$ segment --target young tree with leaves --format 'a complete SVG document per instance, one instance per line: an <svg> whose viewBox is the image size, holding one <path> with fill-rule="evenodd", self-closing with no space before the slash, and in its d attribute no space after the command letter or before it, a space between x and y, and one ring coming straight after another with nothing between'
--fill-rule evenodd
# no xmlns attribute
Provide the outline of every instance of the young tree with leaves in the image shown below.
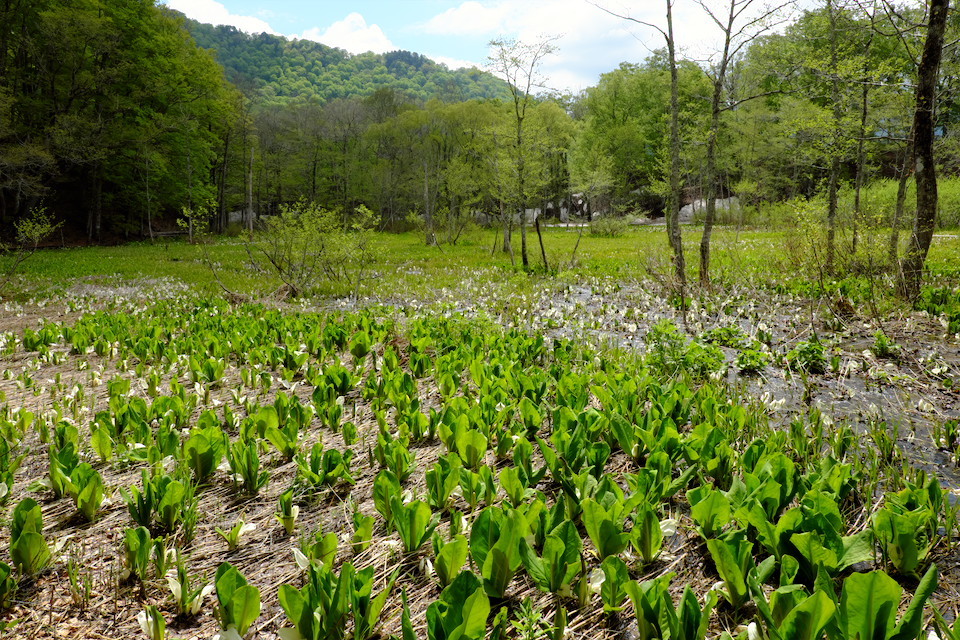
<svg viewBox="0 0 960 640"><path fill-rule="evenodd" d="M525 123L528 109L533 99L532 90L544 88L544 79L540 70L543 58L557 50L553 43L557 37L549 37L530 43L501 39L490 41L492 52L489 58L489 68L508 83L513 103L514 127L513 144L516 185L514 203L519 212L521 233L521 258L524 269L529 270L526 227L526 210L529 203L526 185L526 171L527 155L525 151ZM542 256L546 257L538 218L535 223Z"/></svg>

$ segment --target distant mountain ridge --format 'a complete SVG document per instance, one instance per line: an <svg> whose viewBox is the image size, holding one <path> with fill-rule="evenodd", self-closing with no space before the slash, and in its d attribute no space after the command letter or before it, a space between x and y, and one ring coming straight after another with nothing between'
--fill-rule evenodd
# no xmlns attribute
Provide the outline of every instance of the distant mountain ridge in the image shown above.
<svg viewBox="0 0 960 640"><path fill-rule="evenodd" d="M313 41L266 34L248 34L231 26L205 24L183 17L185 26L201 48L214 50L229 79L247 95L268 102L286 102L315 99L324 102L341 98L369 96L380 89L393 89L415 100L424 102L434 98L447 102L456 102L474 99L510 98L506 83L491 74L477 69L452 70L420 54L402 50L379 54L372 53L354 54Z"/></svg>

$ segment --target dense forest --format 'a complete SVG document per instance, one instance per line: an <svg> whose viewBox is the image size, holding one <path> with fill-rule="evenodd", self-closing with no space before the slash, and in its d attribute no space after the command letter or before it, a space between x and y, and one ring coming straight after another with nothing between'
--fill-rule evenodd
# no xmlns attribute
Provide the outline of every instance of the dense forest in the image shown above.
<svg viewBox="0 0 960 640"><path fill-rule="evenodd" d="M366 97L380 89L391 89L419 102L425 102L433 98L448 102L478 99L507 98L509 94L503 82L487 72L476 69L450 70L418 53L399 50L382 54L366 53L355 55L306 39L290 39L265 33L247 34L231 26L205 24L184 18L184 25L200 47L216 52L229 80L259 102L280 103L296 100L314 100L322 103L340 98Z"/></svg>
<svg viewBox="0 0 960 640"><path fill-rule="evenodd" d="M486 220L514 220L505 213L534 208L557 209L580 193L595 211L661 215L667 202L671 63L666 48L644 60L624 62L579 96L537 95L477 70L451 71L411 52L353 55L312 42L199 24L146 0L9 0L0 7L0 220L5 228L39 207L50 211L75 234L93 240L145 236L171 228L184 210L209 214L215 231L304 199L341 212L344 220L361 204L377 213L385 229L426 223L429 239L455 239L462 225L483 213ZM705 195L736 196L761 219L781 201L825 197L831 220L855 229L864 225L903 225L911 218L906 198L889 195L910 176L914 97L925 16L920 8L885 8L826 0L776 34L761 23L728 24L726 54L707 63L676 60L680 157L676 172L684 203ZM954 172L960 161L957 145L956 48L946 50L937 85L936 158L943 171ZM537 71L521 54L515 69L489 67L499 76ZM500 43L523 55L523 43ZM951 17L946 40L958 27ZM865 193L888 194L872 202Z"/></svg>

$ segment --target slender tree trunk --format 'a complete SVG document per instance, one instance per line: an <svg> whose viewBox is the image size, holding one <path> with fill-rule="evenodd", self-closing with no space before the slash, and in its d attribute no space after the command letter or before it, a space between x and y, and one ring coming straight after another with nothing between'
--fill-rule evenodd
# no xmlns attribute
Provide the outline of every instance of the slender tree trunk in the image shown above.
<svg viewBox="0 0 960 640"><path fill-rule="evenodd" d="M434 231L434 226L433 213L431 209L429 193L428 168L428 164L425 158L423 165L423 173L424 177L423 186L425 224L425 244L429 246L437 245L436 239Z"/></svg>
<svg viewBox="0 0 960 640"><path fill-rule="evenodd" d="M667 0L667 41L671 81L670 112L670 140L669 189L666 219L669 243L672 249L675 275L680 287L680 293L685 315L685 291L686 287L685 264L679 220L680 201L681 197L680 174L681 161L680 156L681 147L679 125L679 84L673 27L672 8L673 0Z"/></svg>
<svg viewBox="0 0 960 640"><path fill-rule="evenodd" d="M833 120L834 132L828 179L827 241L825 269L828 274L834 273L835 253L836 223L838 205L838 196L840 165L839 150L836 146L841 137L840 124L842 116L842 106L840 102L840 83L838 71L837 30L835 8L833 0L828 0L827 5L830 24L830 70L833 77L831 85L831 95L833 106Z"/></svg>
<svg viewBox="0 0 960 640"><path fill-rule="evenodd" d="M825 269L828 274L834 273L835 261L836 223L838 205L838 189L840 165L839 157L836 156L834 150L834 156L831 160L828 181L827 237L827 241Z"/></svg>
<svg viewBox="0 0 960 640"><path fill-rule="evenodd" d="M254 167L255 151L252 145L251 146L247 172L246 189L247 193L246 212L247 231L252 234L254 223L253 188L254 177L253 172Z"/></svg>
<svg viewBox="0 0 960 640"><path fill-rule="evenodd" d="M152 219L150 185L150 166L149 155L145 160L145 169L146 173L145 178L146 213L147 228L150 239L153 240L154 236L152 226Z"/></svg>
<svg viewBox="0 0 960 640"><path fill-rule="evenodd" d="M540 226L539 219L540 216L535 216L535 228L537 235L541 252L541 255L545 271L549 271L549 266L545 250Z"/></svg>
<svg viewBox="0 0 960 640"><path fill-rule="evenodd" d="M861 115L858 140L853 219L852 253L856 253L858 246L858 239L859 227L862 216L862 191L865 175L865 141L868 115L869 111L869 89L870 91L868 59L873 40L873 32L870 36L866 45L863 83L861 101Z"/></svg>
<svg viewBox="0 0 960 640"><path fill-rule="evenodd" d="M901 293L908 299L914 299L920 292L923 270L933 235L938 203L938 192L934 151L934 116L937 78L942 54L949 0L931 0L926 38L919 68L914 123L914 159L917 190L917 210L910 245L901 265L902 278Z"/></svg>
<svg viewBox="0 0 960 640"><path fill-rule="evenodd" d="M891 225L891 232L889 244L888 260L891 268L899 269L900 226L904 217L909 178L913 175L913 133L912 129L904 151L904 156L898 186L895 209Z"/></svg>
<svg viewBox="0 0 960 640"><path fill-rule="evenodd" d="M225 135L224 144L224 151L223 162L220 173L218 200L219 220L218 231L222 233L227 229L228 223L228 215L226 203L226 188L228 173L228 164L230 144L230 131L228 130Z"/></svg>
<svg viewBox="0 0 960 640"><path fill-rule="evenodd" d="M529 263L527 243L526 199L524 193L525 186L524 181L524 160L522 151L520 146L522 142L521 130L518 125L517 143L518 147L518 172L519 204L520 217L521 239L521 260L524 270L529 270Z"/></svg>
<svg viewBox="0 0 960 640"><path fill-rule="evenodd" d="M699 277L701 285L708 286L710 279L710 248L716 212L717 185L716 164L716 147L719 130L723 87L730 54L731 37L736 16L736 3L731 1L727 24L724 30L724 46L717 74L714 79L711 106L711 119L706 149L704 173L706 207L703 232L700 247L700 260Z"/></svg>
<svg viewBox="0 0 960 640"><path fill-rule="evenodd" d="M88 239L101 241L102 212L102 178L99 163L93 167L93 184L94 200L88 220Z"/></svg>

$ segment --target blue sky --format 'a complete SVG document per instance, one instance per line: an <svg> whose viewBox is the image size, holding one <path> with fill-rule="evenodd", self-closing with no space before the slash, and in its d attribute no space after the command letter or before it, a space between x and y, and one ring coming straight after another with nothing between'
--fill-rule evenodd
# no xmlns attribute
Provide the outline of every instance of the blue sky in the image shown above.
<svg viewBox="0 0 960 640"><path fill-rule="evenodd" d="M532 41L544 36L558 36L556 52L544 61L542 69L550 88L573 92L595 85L601 73L616 69L621 62L641 62L652 50L663 46L663 38L655 30L615 18L585 0L166 0L167 5L198 21L232 25L252 33L267 32L322 42L355 53L371 50L377 52L403 49L418 52L451 67L485 65L490 39L501 37ZM675 27L681 47L693 58L706 59L717 49L719 34L709 17L694 0L676 1ZM615 12L660 25L665 24L663 0L595 0L599 4ZM707 0L707 4L720 11L730 0Z"/></svg>

